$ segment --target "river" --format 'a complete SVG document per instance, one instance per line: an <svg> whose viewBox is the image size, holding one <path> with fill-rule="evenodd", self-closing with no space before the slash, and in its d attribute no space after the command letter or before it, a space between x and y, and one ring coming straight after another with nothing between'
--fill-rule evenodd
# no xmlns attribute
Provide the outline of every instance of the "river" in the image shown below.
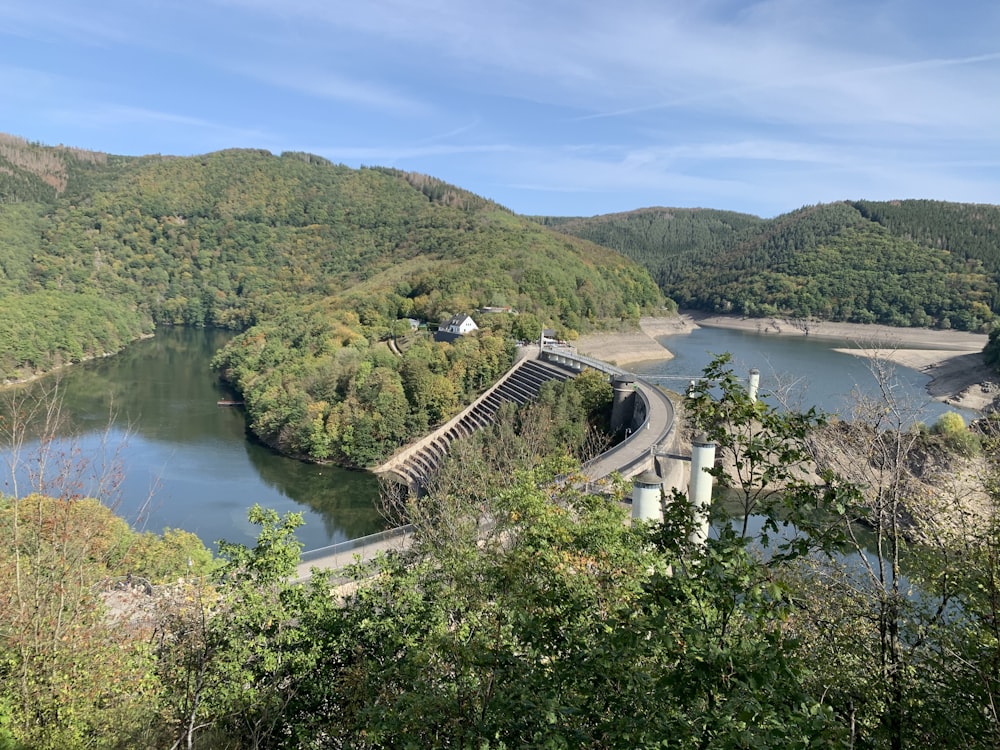
<svg viewBox="0 0 1000 750"><path fill-rule="evenodd" d="M116 511L138 528L159 532L168 527L193 531L210 546L220 539L249 544L256 540L256 529L246 521L247 510L254 502L281 512L302 512L305 522L297 534L307 551L382 530L384 523L376 508L378 485L372 474L304 463L283 457L248 436L243 409L217 406L218 400L230 397L209 367L210 358L233 334L216 330L164 328L152 339L138 342L119 355L68 368L59 378L66 410L73 420L56 452L99 463L94 457L117 450L122 479ZM683 390L688 378L698 375L714 353L732 352L737 373L745 375L751 366L761 370L761 394L795 381L796 400L833 412L845 412L856 384L873 385L864 360L830 350L837 342L770 336L705 327L690 334L665 337L662 342L675 354L675 359L636 366L637 372L673 390ZM923 390L928 376L901 367L897 370L906 393L927 406L922 420L931 424L948 407L929 400ZM0 485L5 493L13 492L13 474L4 470ZM103 436L111 414L117 415L105 441ZM17 477L22 491L27 480L23 471ZM115 461L107 460L104 465L116 474Z"/></svg>

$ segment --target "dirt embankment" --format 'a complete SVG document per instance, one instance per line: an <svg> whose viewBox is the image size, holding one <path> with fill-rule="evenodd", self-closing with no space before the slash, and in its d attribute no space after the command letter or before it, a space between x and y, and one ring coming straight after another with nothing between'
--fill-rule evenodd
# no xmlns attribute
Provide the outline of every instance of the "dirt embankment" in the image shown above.
<svg viewBox="0 0 1000 750"><path fill-rule="evenodd" d="M640 319L640 329L623 329L618 331L587 334L579 338L574 344L579 353L588 356L623 367L637 362L669 359L673 357L672 353L658 342L657 337L690 331L689 323L681 315L661 318L648 317Z"/></svg>

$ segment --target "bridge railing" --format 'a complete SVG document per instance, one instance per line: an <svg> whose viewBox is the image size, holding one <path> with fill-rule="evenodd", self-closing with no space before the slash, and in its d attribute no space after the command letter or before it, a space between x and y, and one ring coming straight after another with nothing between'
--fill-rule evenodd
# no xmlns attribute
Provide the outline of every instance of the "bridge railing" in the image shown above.
<svg viewBox="0 0 1000 750"><path fill-rule="evenodd" d="M386 541L411 535L415 529L412 523L355 539L342 542L324 547L303 552L300 557L300 564L306 564L321 559L347 553L356 550L361 550Z"/></svg>
<svg viewBox="0 0 1000 750"><path fill-rule="evenodd" d="M548 359L554 359L557 361L561 358L575 361L590 368L613 375L619 375L626 374L626 371L622 369L603 361L579 354L570 348L560 346L546 345L541 351L540 355Z"/></svg>
<svg viewBox="0 0 1000 750"><path fill-rule="evenodd" d="M632 451L633 443L639 443L639 452L630 459L615 462L613 470L627 477L637 472L639 468L650 462L653 452L657 446L667 445L676 427L676 421L673 405L665 395L655 389L652 385L639 380L641 387L636 390L636 397L643 400L646 411L646 420L622 441L614 446L584 463L581 468L586 472L591 471L601 463L605 463L616 454L627 454ZM658 435L649 435L647 431L650 417L656 407L650 401L650 395L656 399L665 413L665 427ZM592 477L595 480L607 475L609 471ZM653 392L647 395L646 388Z"/></svg>
<svg viewBox="0 0 1000 750"><path fill-rule="evenodd" d="M614 465L614 470L628 476L650 461L656 445L666 444L670 440L675 428L675 416L673 406L669 399L652 385L637 376L636 398L642 399L646 420L621 442L585 463L581 468L586 472L600 466L599 473L591 479L598 479L612 472L602 465L617 454L626 455L633 453L637 454ZM579 354L570 346L546 344L540 351L540 357L552 362L578 370L589 368L614 376L631 374L627 371L609 363ZM665 413L665 424L659 435L652 436L647 433L651 413L658 405ZM651 401L651 397L659 403L655 406Z"/></svg>

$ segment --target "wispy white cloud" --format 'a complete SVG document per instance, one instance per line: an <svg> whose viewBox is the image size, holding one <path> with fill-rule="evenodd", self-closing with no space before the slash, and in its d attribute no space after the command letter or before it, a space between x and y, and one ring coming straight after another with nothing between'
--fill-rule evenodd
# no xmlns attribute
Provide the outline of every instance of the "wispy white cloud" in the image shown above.
<svg viewBox="0 0 1000 750"><path fill-rule="evenodd" d="M104 107L96 107L85 110L60 110L66 118L84 122L93 126L106 125L145 124L162 123L196 127L208 129L230 129L225 126L197 117L131 106L119 105L111 105Z"/></svg>
<svg viewBox="0 0 1000 750"><path fill-rule="evenodd" d="M258 129L239 127L195 116L126 105L112 105L100 106L91 104L72 109L62 108L53 109L51 115L53 119L92 129L124 129L139 126L153 128L161 127L192 132L211 139L218 147L267 143L274 140L273 135Z"/></svg>
<svg viewBox="0 0 1000 750"><path fill-rule="evenodd" d="M949 164L917 149L888 152L875 148L843 150L833 145L816 145L805 142L741 142L695 143L659 148L617 148L599 144L562 149L558 151L518 149L506 155L502 163L492 165L498 200L517 210L532 213L532 195L545 195L544 202L580 206L569 214L595 214L652 205L734 208L769 217L807 204L854 198L887 199L906 197L924 197L967 202L1000 203L1000 184L987 176L999 160L991 155Z"/></svg>
<svg viewBox="0 0 1000 750"><path fill-rule="evenodd" d="M808 3L779 1L746 4L740 12L721 15L716 4L702 3L688 7L634 0L620 3L490 3L461 0L374 0L347 11L316 0L287 0L278 6L266 0L219 0L227 5L319 24L334 32L370 35L385 45L401 44L429 55L454 79L466 72L486 89L509 96L579 108L584 113L621 116L691 107L714 113L738 111L743 117L794 122L846 122L877 120L893 123L953 124L947 112L970 106L994 119L994 108L965 67L991 66L988 75L996 76L997 50L965 50L963 55L914 58L910 46L891 43L893 23L902 24L911 9L884 4L876 7L827 2ZM949 103L947 109L933 106L935 99Z"/></svg>
<svg viewBox="0 0 1000 750"><path fill-rule="evenodd" d="M40 0L35 2L0 2L0 26L6 34L30 39L53 40L68 40L83 46L95 46L128 43L136 38L134 32L128 28L127 20L130 14L119 9L96 3L89 3L84 13L77 3L47 2Z"/></svg>
<svg viewBox="0 0 1000 750"><path fill-rule="evenodd" d="M4 96L8 98L26 95L36 96L60 84L61 77L45 71L21 66L0 64L0 90L4 91Z"/></svg>
<svg viewBox="0 0 1000 750"><path fill-rule="evenodd" d="M992 95L1000 79L1000 7L986 0L972 0L956 10L933 0L705 0L668 4L659 0L369 0L349 6L324 0L95 0L84 13L72 0L0 1L0 67L5 94L49 114L59 101L65 126L133 128L135 139L174 133L192 148L255 144L274 150L310 150L347 163L389 163L441 176L515 206L514 194L594 196L594 200L770 207L786 200L786 209L830 196L935 194L997 196L989 180L1000 145L1000 99ZM31 39L44 39L53 54L66 53L61 66L4 56L4 40L14 35L33 53ZM87 60L94 43L125 55L98 73L76 74L73 60ZM160 98L148 94L157 85L167 89Z"/></svg>
<svg viewBox="0 0 1000 750"><path fill-rule="evenodd" d="M430 108L427 103L372 81L348 78L334 71L326 71L311 67L301 66L291 69L281 65L243 65L234 66L235 71L269 85L296 91L320 98L329 99L401 115L415 115L426 114Z"/></svg>

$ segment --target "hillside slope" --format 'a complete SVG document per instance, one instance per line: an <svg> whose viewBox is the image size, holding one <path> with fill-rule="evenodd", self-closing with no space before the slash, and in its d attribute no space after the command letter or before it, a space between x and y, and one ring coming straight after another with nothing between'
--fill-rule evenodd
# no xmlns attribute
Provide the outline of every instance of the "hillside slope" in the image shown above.
<svg viewBox="0 0 1000 750"><path fill-rule="evenodd" d="M484 332L480 349L450 347L448 355L427 351L423 371L413 363L404 383L401 362L383 361L375 346L404 317L423 318L433 325L443 318L489 306L511 307L521 314L480 321L501 341L511 332L534 335L545 324L570 333L601 325L603 320L637 319L642 311L660 306L662 298L647 271L614 251L546 229L487 200L430 177L381 168L350 169L307 154L232 149L194 157L121 157L39 145L6 136L0 142L0 347L2 376L13 379L115 349L158 324L212 325L247 331L218 363L245 393L254 431L264 439L288 452L364 465L455 408L509 361ZM390 426L362 423L368 409L397 412ZM31 312L41 306L58 312L57 323ZM389 392L396 401L393 411L378 399ZM247 353L266 338L263 357ZM356 436L363 428L368 442L360 449Z"/></svg>
<svg viewBox="0 0 1000 750"><path fill-rule="evenodd" d="M811 206L768 220L726 212L684 209L648 209L587 219L541 220L563 232L605 244L647 266L665 294L683 306L709 311L758 316L816 317L825 320L984 330L1000 310L1000 207L930 201L897 201L885 203L858 201Z"/></svg>

